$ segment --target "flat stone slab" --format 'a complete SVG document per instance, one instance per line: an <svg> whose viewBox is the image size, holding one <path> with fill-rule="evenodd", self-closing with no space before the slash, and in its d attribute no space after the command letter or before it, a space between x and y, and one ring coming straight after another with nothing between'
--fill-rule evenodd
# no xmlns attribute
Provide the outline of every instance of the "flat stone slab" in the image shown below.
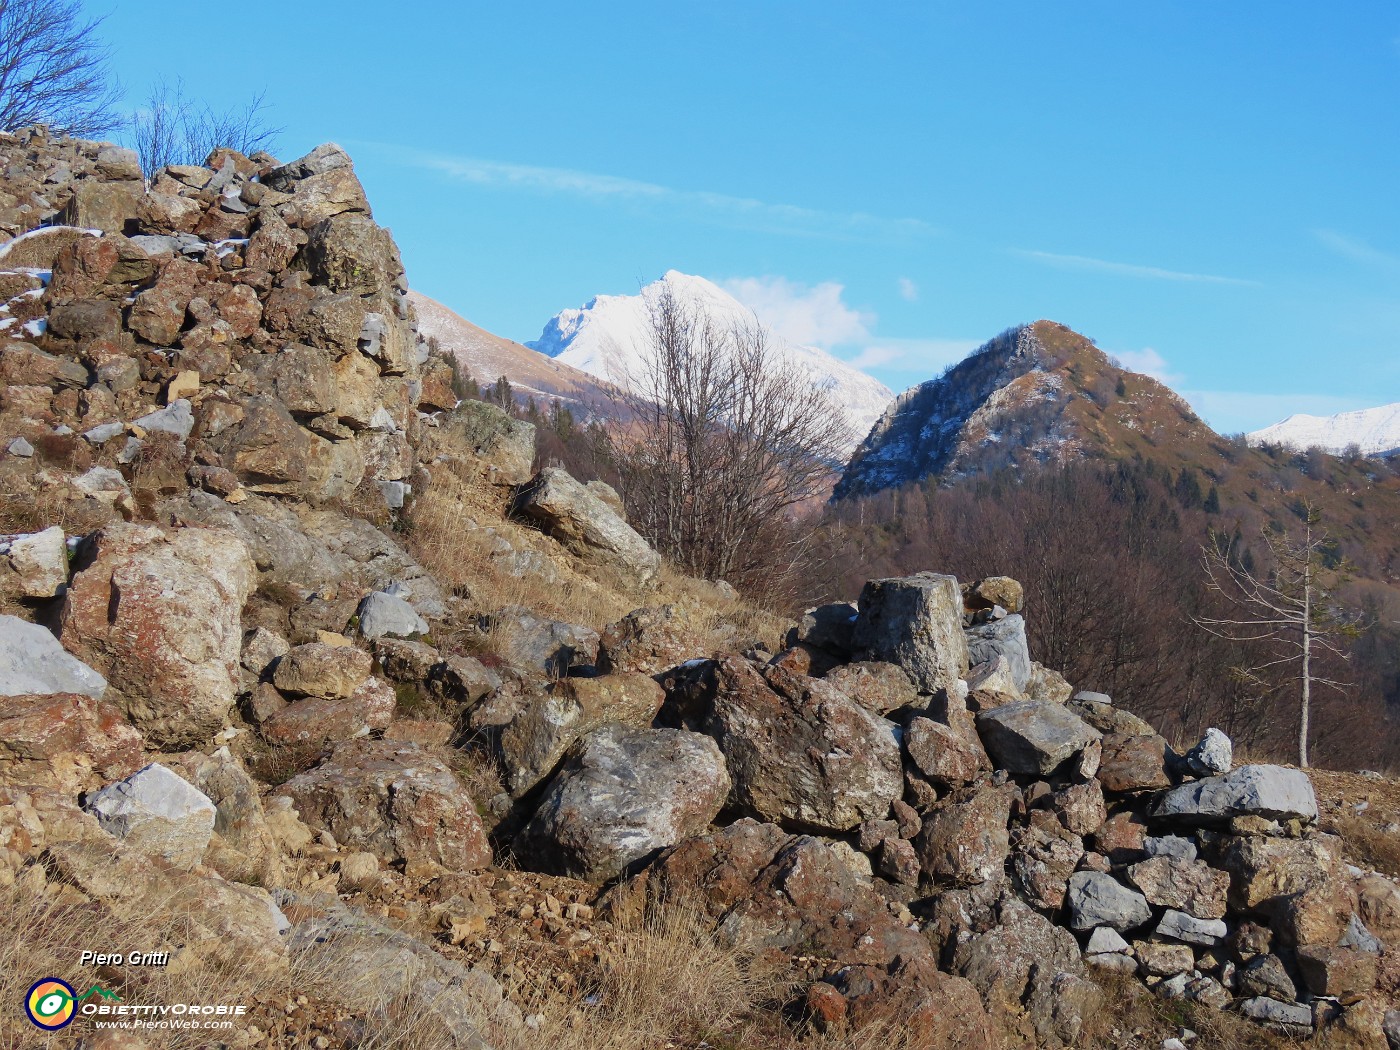
<svg viewBox="0 0 1400 1050"><path fill-rule="evenodd" d="M977 729L996 767L1017 774L1045 776L1093 742L1101 738L1101 734L1064 706L1048 701L1021 701L982 711L977 717Z"/></svg>
<svg viewBox="0 0 1400 1050"><path fill-rule="evenodd" d="M9 696L78 693L101 699L107 690L107 681L101 674L66 651L52 633L43 627L10 615L0 615L0 694Z"/></svg>
<svg viewBox="0 0 1400 1050"><path fill-rule="evenodd" d="M1244 816L1258 816L1276 820L1294 819L1315 820L1318 814L1315 792L1305 771L1274 765L1246 765L1226 774L1183 785L1165 793L1159 800L1154 810L1156 817L1198 823L1206 823Z"/></svg>

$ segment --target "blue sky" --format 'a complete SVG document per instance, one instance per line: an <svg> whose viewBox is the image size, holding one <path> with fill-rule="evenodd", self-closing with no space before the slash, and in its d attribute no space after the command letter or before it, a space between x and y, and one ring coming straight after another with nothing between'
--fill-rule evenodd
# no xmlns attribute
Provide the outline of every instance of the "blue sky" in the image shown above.
<svg viewBox="0 0 1400 1050"><path fill-rule="evenodd" d="M254 12L177 0L100 4L132 106L138 106L156 77L177 78L219 107L265 89L285 159L332 139L350 149L379 221L394 229L412 284L501 336L532 340L552 313L601 293L630 293L671 267L726 282L777 326L858 362L897 391L924 379L1007 326L1045 316L1070 324L1131 365L1164 376L1223 432L1260 427L1296 410L1328 413L1400 400L1400 6L1390 2L958 3L711 2L690 4L321 3L304 0Z"/></svg>

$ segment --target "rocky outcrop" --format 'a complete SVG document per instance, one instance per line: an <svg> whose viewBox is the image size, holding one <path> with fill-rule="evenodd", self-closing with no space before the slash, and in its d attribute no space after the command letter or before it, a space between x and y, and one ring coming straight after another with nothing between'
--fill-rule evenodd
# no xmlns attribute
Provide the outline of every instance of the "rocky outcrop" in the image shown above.
<svg viewBox="0 0 1400 1050"><path fill-rule="evenodd" d="M903 668L920 692L935 693L963 677L970 666L969 648L962 629L963 601L956 579L928 572L913 576L868 582L862 591L851 643L868 659L891 662Z"/></svg>

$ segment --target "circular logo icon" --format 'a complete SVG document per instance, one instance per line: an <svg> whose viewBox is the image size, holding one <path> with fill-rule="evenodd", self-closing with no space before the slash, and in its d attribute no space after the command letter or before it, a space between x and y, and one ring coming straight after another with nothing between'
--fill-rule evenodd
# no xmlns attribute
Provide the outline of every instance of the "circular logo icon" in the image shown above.
<svg viewBox="0 0 1400 1050"><path fill-rule="evenodd" d="M71 984L56 978L45 978L32 985L27 994L25 1006L28 1019L39 1028L50 1031L56 1031L69 1025L74 1018L76 993Z"/></svg>

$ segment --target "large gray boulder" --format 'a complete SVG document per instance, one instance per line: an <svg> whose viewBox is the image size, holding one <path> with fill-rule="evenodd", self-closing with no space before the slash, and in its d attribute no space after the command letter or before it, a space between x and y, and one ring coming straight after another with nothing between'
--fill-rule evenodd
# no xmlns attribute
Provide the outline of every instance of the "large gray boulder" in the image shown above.
<svg viewBox="0 0 1400 1050"><path fill-rule="evenodd" d="M0 615L0 696L47 695L61 693L81 693L100 700L107 690L107 681L101 674L64 650L56 638L45 628L11 615Z"/></svg>
<svg viewBox="0 0 1400 1050"><path fill-rule="evenodd" d="M769 665L761 673L740 656L728 656L717 665L714 697L702 728L717 739L733 782L731 801L735 807L762 820L819 831L846 832L866 819L883 819L903 790L901 755L894 724L870 712L824 682Z"/></svg>
<svg viewBox="0 0 1400 1050"><path fill-rule="evenodd" d="M599 633L589 627L541 618L521 606L508 606L491 615L489 621L493 644L501 657L514 667L561 678L573 667L593 665L598 657L600 638Z"/></svg>
<svg viewBox="0 0 1400 1050"><path fill-rule="evenodd" d="M82 808L94 815L103 829L140 851L159 856L182 868L189 869L199 862L209 844L215 825L216 807L209 798L168 768L157 763L148 766L127 778L107 786L88 798Z"/></svg>
<svg viewBox="0 0 1400 1050"><path fill-rule="evenodd" d="M1157 803L1154 812L1157 817L1191 823L1204 823L1244 816L1256 816L1281 820L1295 819L1314 820L1318 814L1315 792L1305 771L1272 765L1247 765L1229 773L1186 784L1167 792Z"/></svg>
<svg viewBox="0 0 1400 1050"><path fill-rule="evenodd" d="M969 648L962 627L963 599L957 580L951 576L925 572L911 576L868 581L862 590L852 643L865 659L891 662L905 669L920 692L931 694L948 687L965 676L970 666Z"/></svg>
<svg viewBox="0 0 1400 1050"><path fill-rule="evenodd" d="M585 561L607 567L637 586L649 586L660 570L660 555L609 505L561 468L545 468L518 492L515 504L516 511L539 525L571 552Z"/></svg>
<svg viewBox="0 0 1400 1050"><path fill-rule="evenodd" d="M712 738L682 730L632 728L609 723L587 736L547 790L529 823L515 841L516 850L551 871L600 883L636 868L664 849L704 830L717 815L729 793L730 781L722 755Z"/></svg>
<svg viewBox="0 0 1400 1050"><path fill-rule="evenodd" d="M1009 615L1000 620L991 621L969 629L965 632L972 666L994 660L998 656L1005 657L1010 667L1012 677L1018 690L1024 694L1032 680L1033 670L1026 633L1024 617L1017 615Z"/></svg>
<svg viewBox="0 0 1400 1050"><path fill-rule="evenodd" d="M1067 901L1070 911L1070 924L1072 929L1083 931L1106 925L1121 932L1142 926L1151 920L1152 912L1144 895L1120 883L1109 874L1091 871L1081 871L1073 874L1068 881Z"/></svg>
<svg viewBox="0 0 1400 1050"><path fill-rule="evenodd" d="M405 638L428 635L430 626L405 599L397 595L383 591L376 591L366 596L360 603L357 613L359 618L358 631L362 637L372 640L384 637Z"/></svg>
<svg viewBox="0 0 1400 1050"><path fill-rule="evenodd" d="M977 729L996 767L1016 774L1045 776L1100 738L1101 734L1064 706L1049 701L1020 701L980 712L977 717Z"/></svg>

